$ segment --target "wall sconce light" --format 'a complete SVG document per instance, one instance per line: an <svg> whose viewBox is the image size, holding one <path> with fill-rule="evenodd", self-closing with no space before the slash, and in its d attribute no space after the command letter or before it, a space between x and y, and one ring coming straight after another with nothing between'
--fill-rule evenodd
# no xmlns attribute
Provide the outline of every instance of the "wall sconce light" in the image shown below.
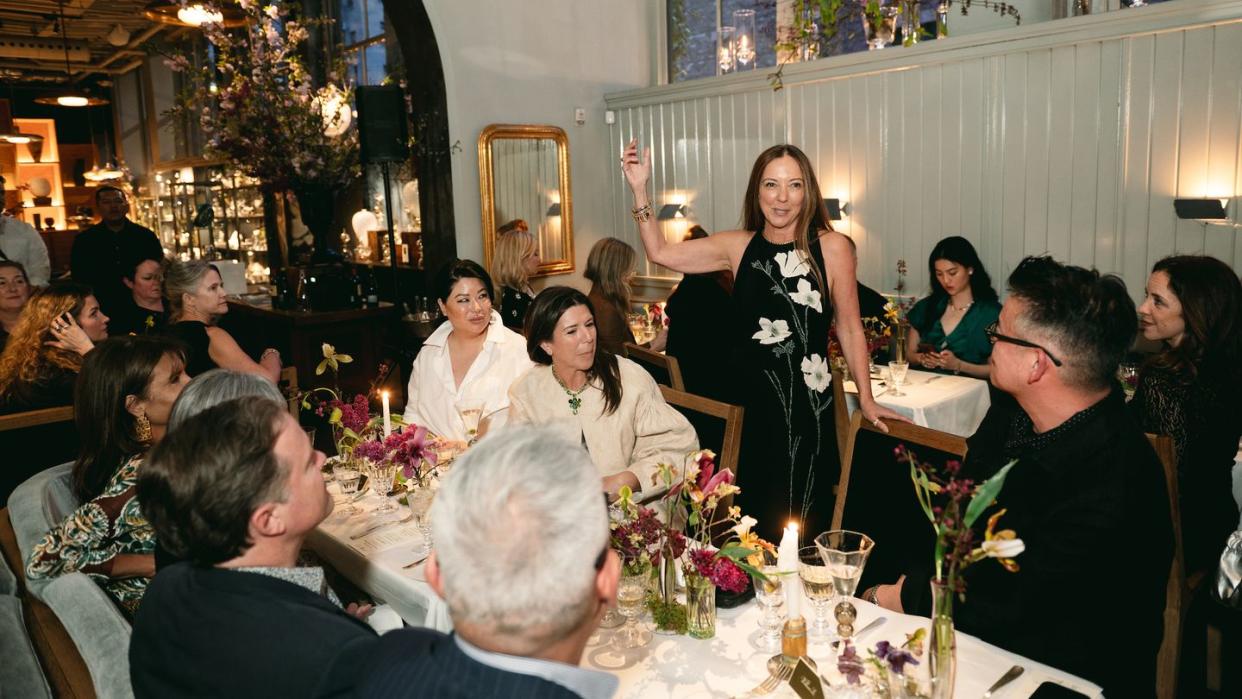
<svg viewBox="0 0 1242 699"><path fill-rule="evenodd" d="M1188 219L1206 222L1215 221L1221 221L1226 219L1226 207L1229 200L1225 198L1205 198L1201 199L1174 199L1175 214L1181 219Z"/></svg>
<svg viewBox="0 0 1242 699"><path fill-rule="evenodd" d="M657 219L662 221L685 218L685 204L664 204L657 215Z"/></svg>
<svg viewBox="0 0 1242 699"><path fill-rule="evenodd" d="M830 221L837 221L850 214L851 205L847 202L841 202L841 200L836 198L825 198L824 203L828 211Z"/></svg>
<svg viewBox="0 0 1242 699"><path fill-rule="evenodd" d="M562 215L561 210L561 202L554 202L548 207L546 214L547 217L559 217Z"/></svg>

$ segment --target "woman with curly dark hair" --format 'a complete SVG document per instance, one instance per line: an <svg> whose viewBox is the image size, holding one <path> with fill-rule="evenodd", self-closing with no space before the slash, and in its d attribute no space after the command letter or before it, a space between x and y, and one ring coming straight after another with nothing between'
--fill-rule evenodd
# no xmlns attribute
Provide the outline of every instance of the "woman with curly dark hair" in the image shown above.
<svg viewBox="0 0 1242 699"><path fill-rule="evenodd" d="M1155 263L1148 281L1143 302L1138 308L1140 330L1146 339L1162 342L1162 351L1150 358L1140 369L1138 384L1129 408L1146 432L1172 436L1176 448L1186 570L1188 574L1212 566L1238 522L1239 512L1231 491L1231 473L1242 427L1233 404L1242 387L1242 283L1228 264L1208 256L1170 256Z"/></svg>
<svg viewBox="0 0 1242 699"><path fill-rule="evenodd" d="M73 400L73 386L85 355L99 342L107 338L107 319L89 288L79 284L59 283L38 291L27 302L0 358L0 415L71 404Z"/></svg>
<svg viewBox="0 0 1242 699"><path fill-rule="evenodd" d="M907 356L911 364L987 379L990 373L988 362L992 347L985 331L987 327L998 319L1001 307L989 276L972 244L962 236L951 236L938 242L928 257L928 273L932 280L930 295L916 303L907 316L910 324L907 340Z"/></svg>

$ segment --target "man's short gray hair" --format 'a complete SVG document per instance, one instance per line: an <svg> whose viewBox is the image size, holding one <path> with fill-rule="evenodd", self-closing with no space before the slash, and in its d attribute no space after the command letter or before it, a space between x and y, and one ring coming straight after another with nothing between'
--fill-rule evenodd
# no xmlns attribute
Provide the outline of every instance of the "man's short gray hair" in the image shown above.
<svg viewBox="0 0 1242 699"><path fill-rule="evenodd" d="M443 583L443 593L455 623L471 625L493 634L540 642L560 639L579 626L593 608L597 560L609 542L608 516L599 476L585 449L545 428L513 427L494 433L471 449L444 480L431 509L432 530Z"/></svg>
<svg viewBox="0 0 1242 699"><path fill-rule="evenodd" d="M213 369L194 378L180 394L174 404L169 417L168 430L173 430L190 418L209 408L232 399L250 397L269 399L282 405L286 401L276 386L266 379L255 375L221 369Z"/></svg>

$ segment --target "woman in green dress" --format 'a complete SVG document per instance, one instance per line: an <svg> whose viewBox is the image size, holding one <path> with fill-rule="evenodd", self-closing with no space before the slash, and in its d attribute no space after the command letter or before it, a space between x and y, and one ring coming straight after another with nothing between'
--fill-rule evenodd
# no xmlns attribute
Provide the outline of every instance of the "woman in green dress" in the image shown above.
<svg viewBox="0 0 1242 699"><path fill-rule="evenodd" d="M989 276L971 243L963 237L952 236L937 243L928 258L929 277L933 278L930 295L917 303L908 314L910 328L907 337L907 353L910 363L924 368L988 379L990 372L988 361L992 347L985 330L997 320L1001 307Z"/></svg>

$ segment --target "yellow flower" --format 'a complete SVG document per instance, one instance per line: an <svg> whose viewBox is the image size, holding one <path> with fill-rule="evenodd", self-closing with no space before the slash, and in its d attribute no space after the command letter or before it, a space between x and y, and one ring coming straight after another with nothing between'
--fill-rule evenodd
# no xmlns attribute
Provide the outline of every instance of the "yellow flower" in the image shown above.
<svg viewBox="0 0 1242 699"><path fill-rule="evenodd" d="M315 375L322 375L326 369L330 367L335 372L339 370L339 364L350 363L353 361L352 356L345 354L337 354L334 346L328 343L323 343L322 348L324 359L320 362L315 371Z"/></svg>

